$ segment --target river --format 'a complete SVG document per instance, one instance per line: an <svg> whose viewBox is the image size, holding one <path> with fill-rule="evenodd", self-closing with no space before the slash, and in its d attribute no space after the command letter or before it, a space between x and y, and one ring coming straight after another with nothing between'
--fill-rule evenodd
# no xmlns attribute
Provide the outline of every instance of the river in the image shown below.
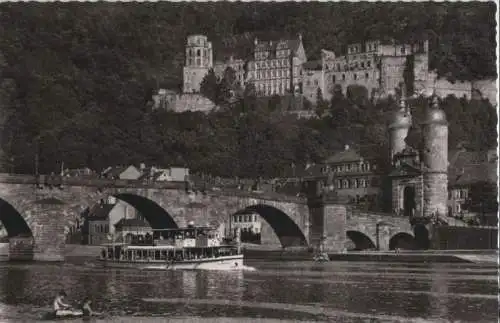
<svg viewBox="0 0 500 323"><path fill-rule="evenodd" d="M227 272L211 271L171 271L163 272L105 269L81 260L62 264L50 263L20 264L0 262L0 322L38 322L42 314L49 309L52 298L61 289L67 291L69 300L76 302L86 296L92 297L94 310L107 313L106 317L93 322L166 322L226 322L289 322L293 321L332 322L496 322L498 315L498 300L497 267L493 265L457 264L425 264L338 262L323 263L301 262L251 261L246 262L253 270Z"/></svg>

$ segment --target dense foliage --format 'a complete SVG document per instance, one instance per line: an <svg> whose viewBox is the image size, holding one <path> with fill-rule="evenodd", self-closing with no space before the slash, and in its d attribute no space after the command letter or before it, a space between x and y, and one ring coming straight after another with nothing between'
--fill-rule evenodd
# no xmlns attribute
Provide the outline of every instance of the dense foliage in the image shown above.
<svg viewBox="0 0 500 323"><path fill-rule="evenodd" d="M0 104L5 125L2 135L2 148L15 172L33 172L35 153L39 151L41 172L58 171L62 161L69 167L88 166L97 169L120 163L186 164L195 169L223 175L264 176L277 174L283 165L293 162L318 161L346 143L364 143L378 147L385 145L385 113L395 106L387 101L375 105L359 95L362 91L352 89L347 97L336 95L331 102L321 102L319 114L329 110L332 117L307 121L281 116L275 111L278 99L256 100L253 88L238 93L236 102L226 100L232 82L224 82L225 89L213 93L228 109L212 115L189 113L178 115L163 111L151 111L149 100L158 87L179 87L184 55L184 45L187 34L204 33L213 41L216 57L228 54L226 47L230 47L238 56L249 55L254 37L265 38L301 32L309 59L317 57L321 48L342 49L340 44L385 36L405 39L429 36L431 41L431 64L442 74L449 74L457 78L495 76L495 6L491 3L413 3L409 4L349 3L268 3L165 3L119 4L103 3L33 3L27 4L5 3L0 5ZM493 108L484 102L466 102L450 99L445 103L450 120L451 145L459 141L468 141L474 149L491 147L495 140L496 114Z"/></svg>

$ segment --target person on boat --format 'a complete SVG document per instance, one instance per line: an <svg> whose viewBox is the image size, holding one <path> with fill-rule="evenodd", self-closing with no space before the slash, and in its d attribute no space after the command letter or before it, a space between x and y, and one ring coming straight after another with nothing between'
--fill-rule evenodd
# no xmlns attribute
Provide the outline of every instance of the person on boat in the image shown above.
<svg viewBox="0 0 500 323"><path fill-rule="evenodd" d="M64 291L60 291L54 300L53 305L54 314L57 316L62 316L71 315L74 313L71 309L71 305L65 303L64 300L67 295Z"/></svg>

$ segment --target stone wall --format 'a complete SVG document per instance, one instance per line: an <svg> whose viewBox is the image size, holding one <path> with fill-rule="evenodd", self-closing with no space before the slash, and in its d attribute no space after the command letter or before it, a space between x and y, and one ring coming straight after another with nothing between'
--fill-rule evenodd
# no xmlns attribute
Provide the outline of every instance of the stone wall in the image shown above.
<svg viewBox="0 0 500 323"><path fill-rule="evenodd" d="M432 249L443 250L459 250L482 249L498 249L498 228L485 228L465 227L443 226L441 227L436 227L432 230L433 232L431 243L432 243Z"/></svg>
<svg viewBox="0 0 500 323"><path fill-rule="evenodd" d="M389 250L389 245L391 238L392 238L399 233L404 233L413 236L414 234L408 217L399 217L386 214L371 212L358 212L354 210L347 213L346 231L355 231L365 235L375 246L379 246L380 250Z"/></svg>
<svg viewBox="0 0 500 323"><path fill-rule="evenodd" d="M285 245L297 245L303 238L306 244L311 246L321 239L325 239L325 247L332 251L342 251L345 245L347 230L358 230L374 240L376 223L383 218L392 223L398 219L378 214L367 216L348 216L345 206L331 203L324 206L321 200L313 207L303 198L290 197L277 194L254 194L247 192L222 192L211 191L206 194L198 193L187 193L183 189L171 187L165 184L165 188L147 187L129 187L125 185L91 185L79 186L74 183L57 188L44 187L40 189L29 183L24 184L2 183L0 187L1 198L12 203L32 232L34 243L32 247L33 259L40 260L62 260L66 233L79 220L84 210L97 204L101 199L105 200L111 195L123 200L145 214L157 213L158 216L150 219L174 220L177 226L184 226L191 221L198 225L220 226L227 222L228 217L240 211L259 213L264 219L262 229L263 244L277 245L281 242ZM12 240L13 256L29 253L29 249L23 249ZM164 225L168 222L150 222L153 227ZM274 233L270 223L282 232ZM396 230L390 229L386 235L394 234ZM399 224L395 224L401 230L405 229Z"/></svg>

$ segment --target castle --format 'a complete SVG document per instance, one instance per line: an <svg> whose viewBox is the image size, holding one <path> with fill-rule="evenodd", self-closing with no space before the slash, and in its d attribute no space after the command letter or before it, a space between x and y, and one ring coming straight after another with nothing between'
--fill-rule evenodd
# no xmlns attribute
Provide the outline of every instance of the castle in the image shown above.
<svg viewBox="0 0 500 323"><path fill-rule="evenodd" d="M217 108L214 103L200 95L200 84L211 68L218 78L222 78L226 69L231 67L235 72L237 81L241 87L253 82L258 96L283 96L289 94L306 99L315 104L320 91L324 99L330 100L336 88L346 94L349 86L358 85L367 88L369 97L382 98L396 94L396 88L405 83L405 73L412 75L414 92L428 96L433 92L440 97L453 96L471 98L477 96L488 98L492 104L496 106L496 80L485 80L470 82L452 82L439 78L435 72L429 70L429 44L427 40L410 43L398 43L393 40L375 40L362 43L348 44L346 54L337 56L333 51L323 49L319 61L308 61L301 34L297 34L296 38L267 41L254 40L253 56L247 60L231 57L225 61L214 62L212 44L205 35L192 35L187 38L185 57L185 64L183 68L183 94L178 94L172 91L160 90L154 97L154 108L164 108L178 112L189 111L199 111L208 112Z"/></svg>

